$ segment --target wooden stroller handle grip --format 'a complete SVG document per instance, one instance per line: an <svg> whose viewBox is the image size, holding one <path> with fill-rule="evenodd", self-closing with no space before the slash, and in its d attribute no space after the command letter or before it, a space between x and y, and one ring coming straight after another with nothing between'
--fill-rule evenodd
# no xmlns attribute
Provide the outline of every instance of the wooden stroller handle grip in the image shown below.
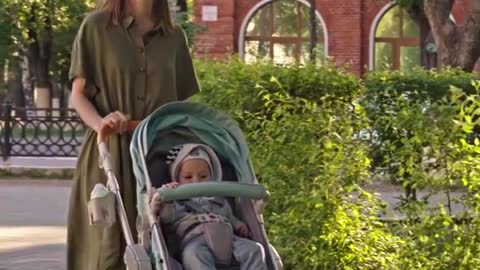
<svg viewBox="0 0 480 270"><path fill-rule="evenodd" d="M98 143L106 141L107 138L112 135L116 133L115 130L114 130L108 126L104 126L98 133L97 138ZM128 121L127 124L126 130L127 132L131 132L135 130L135 129L140 123L140 121L136 121L132 120L130 121Z"/></svg>

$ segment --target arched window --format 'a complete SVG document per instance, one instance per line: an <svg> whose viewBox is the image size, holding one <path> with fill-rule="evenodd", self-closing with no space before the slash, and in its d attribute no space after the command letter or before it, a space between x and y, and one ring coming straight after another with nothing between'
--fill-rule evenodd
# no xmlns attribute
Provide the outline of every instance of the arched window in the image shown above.
<svg viewBox="0 0 480 270"><path fill-rule="evenodd" d="M251 62L261 59L272 59L276 63L282 64L295 63L304 63L309 60L310 52L310 25L309 6L307 6L305 1L279 0L268 1L255 10L252 16L247 17L248 22L243 29L244 38L239 42L243 42L240 46L241 52L247 62ZM324 37L324 27L322 26L321 19L317 14L316 18L317 24L317 56L322 59L325 54Z"/></svg>
<svg viewBox="0 0 480 270"><path fill-rule="evenodd" d="M405 71L409 70L415 66L420 65L419 28L413 19L408 14L406 11L398 6L392 6L382 17L377 26L374 39L374 44L375 48L374 55L374 63L376 71L388 68L399 69Z"/></svg>

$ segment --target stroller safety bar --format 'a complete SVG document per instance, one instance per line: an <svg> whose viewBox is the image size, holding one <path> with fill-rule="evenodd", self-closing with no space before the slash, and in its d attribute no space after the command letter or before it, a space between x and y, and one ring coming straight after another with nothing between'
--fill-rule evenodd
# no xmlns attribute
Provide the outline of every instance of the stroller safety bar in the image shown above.
<svg viewBox="0 0 480 270"><path fill-rule="evenodd" d="M205 183L198 183L181 185L173 189L157 189L158 195L161 202L166 202L170 201L188 199L194 197L213 197L217 196L222 197L241 197L259 200L268 198L268 191L261 185L226 182L207 182Z"/></svg>

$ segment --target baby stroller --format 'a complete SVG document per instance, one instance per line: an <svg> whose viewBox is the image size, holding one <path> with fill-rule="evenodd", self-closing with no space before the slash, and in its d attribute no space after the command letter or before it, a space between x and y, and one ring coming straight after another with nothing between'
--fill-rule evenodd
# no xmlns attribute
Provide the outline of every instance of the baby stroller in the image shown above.
<svg viewBox="0 0 480 270"><path fill-rule="evenodd" d="M104 141L109 131L103 131L99 135L99 147L101 162L108 178L107 187L99 183L92 192L89 209L92 224L112 223L117 216L120 221L127 245L124 258L128 270L182 270L181 264L172 255L171 249L168 245L165 231L160 224L159 218L152 210L149 203L154 192L164 202L204 196L206 197L217 196L228 198L237 216L248 225L251 231L251 239L261 244L265 251L267 265L269 270L279 270L283 268L279 255L269 243L264 228L261 213L269 194L262 185L258 185L249 159L247 144L237 124L226 116L203 105L189 102L173 102L161 107L140 123L129 123L129 129L135 129L131 143L130 150L134 172L137 182L137 228L139 243L134 243L120 195L118 184L111 166L111 157ZM162 183L157 179L169 179L161 176L168 175L168 169L162 160L172 147L185 143L201 143L210 146L219 157L224 175L222 182L215 182L188 184L172 189L158 189ZM230 266L219 266L218 269L239 270L238 264Z"/></svg>

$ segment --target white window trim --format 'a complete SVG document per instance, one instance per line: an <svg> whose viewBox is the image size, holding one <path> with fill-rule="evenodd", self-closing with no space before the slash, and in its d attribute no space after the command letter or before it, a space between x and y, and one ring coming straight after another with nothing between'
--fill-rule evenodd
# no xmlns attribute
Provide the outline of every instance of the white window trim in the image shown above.
<svg viewBox="0 0 480 270"><path fill-rule="evenodd" d="M383 7L378 13L375 17L370 28L369 41L369 70L374 70L375 66L375 37L376 31L380 21L386 13L387 12L396 5L395 3L391 2Z"/></svg>
<svg viewBox="0 0 480 270"><path fill-rule="evenodd" d="M245 39L246 29L248 24L251 19L259 9L271 2L276 0L262 0L253 7L247 14L243 20L241 25L238 42L239 54L242 60L244 59L245 53ZM320 13L316 9L316 15L322 24L323 36L324 53L325 57L328 57L328 32L326 24L323 18ZM294 0L306 5L309 9L311 4L306 0Z"/></svg>

